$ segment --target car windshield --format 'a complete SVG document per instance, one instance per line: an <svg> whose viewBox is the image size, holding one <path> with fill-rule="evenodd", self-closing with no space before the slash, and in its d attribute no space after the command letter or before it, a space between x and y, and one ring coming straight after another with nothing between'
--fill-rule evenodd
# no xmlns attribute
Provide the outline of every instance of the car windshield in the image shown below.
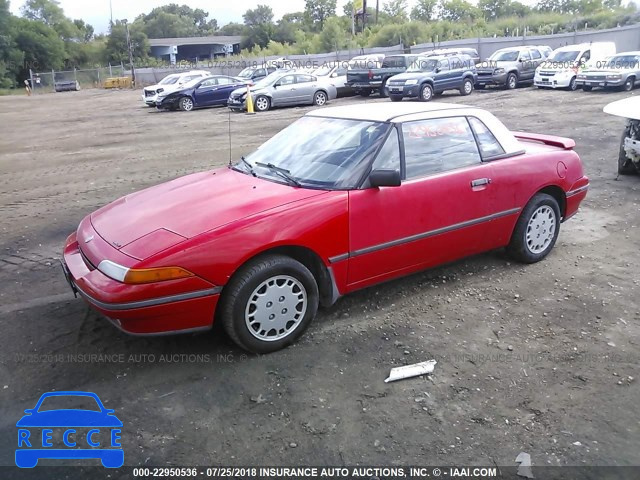
<svg viewBox="0 0 640 480"><path fill-rule="evenodd" d="M256 70L252 67L248 67L244 69L238 74L237 73L237 77L244 78L251 78L252 73Z"/></svg>
<svg viewBox="0 0 640 480"><path fill-rule="evenodd" d="M283 76L282 71L277 71L279 72L274 72L261 79L255 83L254 87L257 88L262 88L270 86L278 79Z"/></svg>
<svg viewBox="0 0 640 480"><path fill-rule="evenodd" d="M493 54L490 58L490 60L497 61L518 61L519 51L515 50L513 51L500 51Z"/></svg>
<svg viewBox="0 0 640 480"><path fill-rule="evenodd" d="M633 55L622 55L612 57L607 61L605 67L612 69L623 69L638 68L639 60L640 57Z"/></svg>
<svg viewBox="0 0 640 480"><path fill-rule="evenodd" d="M572 62L576 60L580 52L578 51L558 51L551 55L551 56L548 60L551 62L561 63L564 62Z"/></svg>
<svg viewBox="0 0 640 480"><path fill-rule="evenodd" d="M236 169L249 172L249 164L258 177L280 182L284 180L277 170L284 171L290 178L290 183L296 182L303 186L330 190L355 188L384 139L388 130L391 126L386 123L308 116L300 119L266 142L242 162L236 165Z"/></svg>
<svg viewBox="0 0 640 480"><path fill-rule="evenodd" d="M311 71L311 74L317 76L326 76L330 74L333 68L332 66L323 66Z"/></svg>
<svg viewBox="0 0 640 480"><path fill-rule="evenodd" d="M160 85L166 85L175 84L177 81L179 77L179 75L177 75L173 74L166 77L159 82Z"/></svg>
<svg viewBox="0 0 640 480"><path fill-rule="evenodd" d="M95 399L91 396L79 395L59 395L57 396L49 396L43 399L42 403L38 409L38 412L45 412L47 411L71 409L84 410L100 412L101 410Z"/></svg>
<svg viewBox="0 0 640 480"><path fill-rule="evenodd" d="M438 59L421 58L417 58L411 65L407 70L407 72L425 72L434 71L438 63Z"/></svg>

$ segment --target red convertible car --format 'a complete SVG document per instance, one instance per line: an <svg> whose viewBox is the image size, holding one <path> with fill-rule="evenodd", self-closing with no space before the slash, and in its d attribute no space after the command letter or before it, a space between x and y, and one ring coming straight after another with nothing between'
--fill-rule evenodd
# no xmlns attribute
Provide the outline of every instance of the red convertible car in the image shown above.
<svg viewBox="0 0 640 480"><path fill-rule="evenodd" d="M546 258L556 242L561 222L575 214L590 185L571 139L530 133L511 132L489 112L465 105L392 103L317 109L296 121L232 167L190 175L124 197L85 217L64 246L63 269L72 289L124 331L133 334L165 334L208 329L217 320L240 347L253 352L270 352L285 347L301 335L315 316L319 305L330 306L343 294L487 250L505 247L515 259L529 264Z"/></svg>

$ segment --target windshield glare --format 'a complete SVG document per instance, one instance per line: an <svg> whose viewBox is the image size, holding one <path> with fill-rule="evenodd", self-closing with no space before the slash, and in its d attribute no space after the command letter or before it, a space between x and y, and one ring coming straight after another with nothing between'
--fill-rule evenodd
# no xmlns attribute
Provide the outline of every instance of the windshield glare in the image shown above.
<svg viewBox="0 0 640 480"><path fill-rule="evenodd" d="M244 69L237 75L237 77L246 78L250 78L252 73L255 69L251 67L248 67Z"/></svg>
<svg viewBox="0 0 640 480"><path fill-rule="evenodd" d="M165 85L174 84L176 83L178 79L178 75L170 75L166 77L159 82L160 85Z"/></svg>
<svg viewBox="0 0 640 480"><path fill-rule="evenodd" d="M412 64L407 70L407 72L421 72L434 71L438 63L438 60L434 59L420 58L415 61Z"/></svg>
<svg viewBox="0 0 640 480"><path fill-rule="evenodd" d="M580 52L578 51L561 51L553 54L548 60L551 62L563 63L564 62L572 62L576 60Z"/></svg>
<svg viewBox="0 0 640 480"><path fill-rule="evenodd" d="M252 165L256 175L271 180L282 182L282 178L271 169L255 165L257 163L271 163L277 167L288 170L291 176L304 186L325 189L346 189L355 188L385 137L390 125L385 123L317 117L302 117L269 140L245 159ZM235 167L247 171L246 165L242 162Z"/></svg>
<svg viewBox="0 0 640 480"><path fill-rule="evenodd" d="M624 69L637 68L639 62L638 57L631 55L624 55L622 56L613 57L608 60L606 64L606 68L617 69Z"/></svg>
<svg viewBox="0 0 640 480"><path fill-rule="evenodd" d="M490 60L499 61L516 61L518 60L519 52L517 51L505 51L501 52L497 52L492 55L490 59Z"/></svg>
<svg viewBox="0 0 640 480"><path fill-rule="evenodd" d="M267 87L271 85L278 79L283 76L281 72L274 72L256 82L254 86L256 88L262 88Z"/></svg>
<svg viewBox="0 0 640 480"><path fill-rule="evenodd" d="M333 67L329 66L323 66L311 71L311 74L317 76L325 76L330 74Z"/></svg>

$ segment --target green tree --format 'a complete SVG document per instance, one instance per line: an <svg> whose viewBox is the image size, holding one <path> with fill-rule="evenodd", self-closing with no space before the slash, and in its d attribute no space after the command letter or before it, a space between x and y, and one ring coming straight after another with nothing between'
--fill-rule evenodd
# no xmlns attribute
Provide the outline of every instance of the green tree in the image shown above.
<svg viewBox="0 0 640 480"><path fill-rule="evenodd" d="M247 10L243 16L245 27L243 34L244 37L242 45L243 48L251 48L257 45L262 48L266 48L273 37L275 28L273 21L274 16L271 7L264 5L259 5L254 9Z"/></svg>
<svg viewBox="0 0 640 480"><path fill-rule="evenodd" d="M222 35L233 36L242 35L245 27L239 23L232 22L220 28L218 34Z"/></svg>
<svg viewBox="0 0 640 480"><path fill-rule="evenodd" d="M440 18L444 20L448 20L453 22L473 20L481 16L479 9L465 0L442 0L440 6Z"/></svg>
<svg viewBox="0 0 640 480"><path fill-rule="evenodd" d="M413 8L411 12L411 19L414 20L425 22L431 21L434 17L435 11L437 4L437 0L418 0Z"/></svg>
<svg viewBox="0 0 640 480"><path fill-rule="evenodd" d="M93 38L94 34L94 28L92 25L85 23L82 19L73 20L74 25L78 31L79 35L78 40L85 42L89 42Z"/></svg>
<svg viewBox="0 0 640 480"><path fill-rule="evenodd" d="M141 22L144 26L145 34L150 38L161 38L184 37L202 36L211 35L217 32L218 28L217 20L213 19L209 19L209 13L201 9L193 9L187 5L180 5L174 3L154 8L150 13L141 15L136 18L136 22Z"/></svg>
<svg viewBox="0 0 640 480"><path fill-rule="evenodd" d="M336 15L337 0L306 0L305 7L305 15L308 17L313 28L319 30L323 30L325 20Z"/></svg>
<svg viewBox="0 0 640 480"><path fill-rule="evenodd" d="M344 49L347 45L347 38L344 20L349 20L345 18L339 18L334 16L329 18L324 22L324 26L319 36L321 50L325 52L329 52Z"/></svg>
<svg viewBox="0 0 640 480"><path fill-rule="evenodd" d="M24 54L24 63L18 70L18 75L27 78L29 69L36 71L55 69L62 69L66 58L65 44L56 31L50 26L40 21L31 21L25 18L16 18L13 23L13 40L16 47Z"/></svg>
<svg viewBox="0 0 640 480"><path fill-rule="evenodd" d="M63 40L76 39L81 36L74 23L64 15L64 11L59 5L58 0L27 0L22 7L21 11L24 18L40 22L54 29Z"/></svg>
<svg viewBox="0 0 640 480"><path fill-rule="evenodd" d="M407 0L389 0L383 4L383 11L389 18L393 22L397 23L401 23L407 21Z"/></svg>
<svg viewBox="0 0 640 480"><path fill-rule="evenodd" d="M110 62L123 62L128 63L129 59L126 28L126 20L116 20L110 27L110 31L107 40L105 48L106 59ZM144 32L144 25L140 22L132 22L129 26L131 44L133 57L135 62L139 62L148 58L149 46L148 38Z"/></svg>

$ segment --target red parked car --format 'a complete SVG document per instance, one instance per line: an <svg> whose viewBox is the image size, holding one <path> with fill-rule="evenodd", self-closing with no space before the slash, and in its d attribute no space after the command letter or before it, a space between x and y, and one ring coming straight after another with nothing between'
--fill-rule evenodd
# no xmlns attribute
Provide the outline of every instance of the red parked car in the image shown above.
<svg viewBox="0 0 640 480"><path fill-rule="evenodd" d="M165 334L208 329L218 320L238 346L254 352L271 352L287 346L302 334L315 316L319 305L330 306L343 294L467 256L505 246L515 259L529 264L546 258L556 242L561 222L575 214L590 185L571 139L510 131L488 111L462 105L393 103L327 108L313 111L289 126L233 167L194 174L126 196L87 216L65 243L63 268L73 290L120 328L131 334Z"/></svg>

